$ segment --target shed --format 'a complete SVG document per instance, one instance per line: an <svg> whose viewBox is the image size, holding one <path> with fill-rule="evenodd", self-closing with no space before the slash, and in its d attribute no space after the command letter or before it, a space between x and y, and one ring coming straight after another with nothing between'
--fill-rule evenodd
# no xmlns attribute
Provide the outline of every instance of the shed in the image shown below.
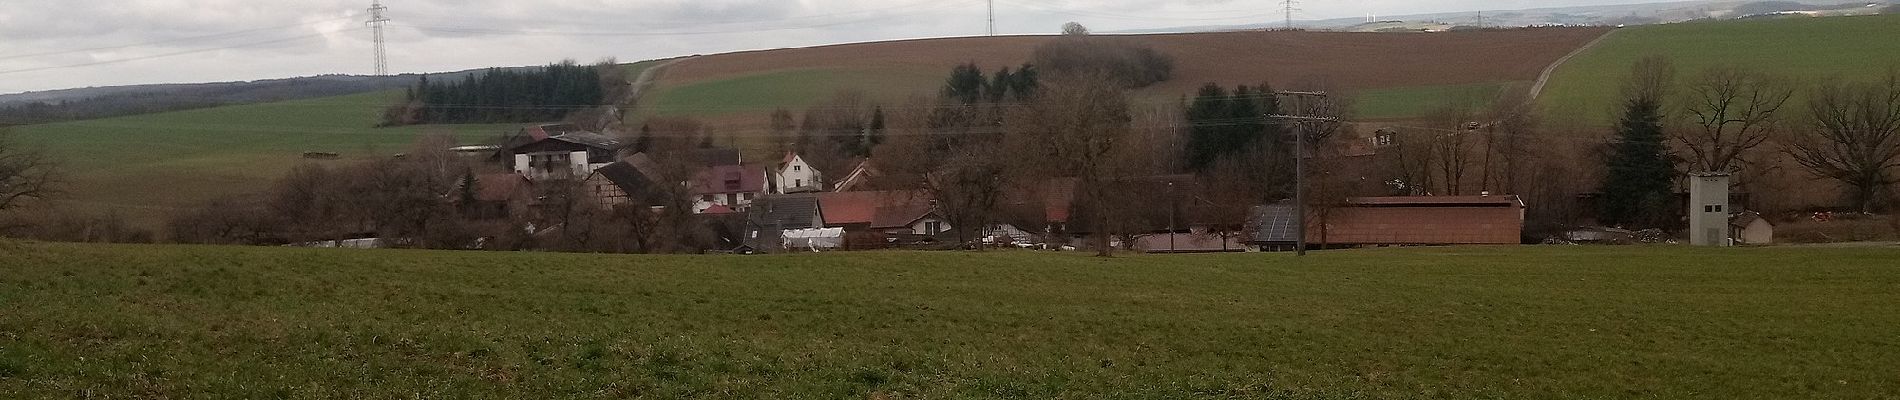
<svg viewBox="0 0 1900 400"><path fill-rule="evenodd" d="M1306 234L1308 242L1324 246L1479 245L1521 244L1524 219L1524 205L1517 196L1407 196L1403 197L1370 197L1349 199L1345 205L1317 211Z"/></svg>
<svg viewBox="0 0 1900 400"><path fill-rule="evenodd" d="M1742 212L1731 218L1730 227L1730 236L1737 245L1765 245L1774 243L1774 224L1755 212Z"/></svg>

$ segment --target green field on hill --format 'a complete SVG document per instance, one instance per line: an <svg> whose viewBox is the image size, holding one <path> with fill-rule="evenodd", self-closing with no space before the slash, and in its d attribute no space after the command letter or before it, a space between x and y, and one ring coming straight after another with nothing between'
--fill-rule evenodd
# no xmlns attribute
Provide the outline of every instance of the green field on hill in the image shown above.
<svg viewBox="0 0 1900 400"><path fill-rule="evenodd" d="M1146 256L1100 259L1069 253L845 253L766 256L642 256L0 243L0 394L0 398L79 397L176 398L1131 398L1880 398L1900 391L1892 366L1900 364L1893 328L1900 325L1900 248L1527 247L1400 249L1322 252L1301 260L1285 254Z"/></svg>
<svg viewBox="0 0 1900 400"><path fill-rule="evenodd" d="M470 142L490 138L509 130L511 125L479 125L376 128L383 108L394 102L401 92L381 92L325 98L234 106L11 128L18 141L43 147L61 160L68 183L63 204L82 210L119 212L147 226L160 221L175 208L193 205L210 198L262 189L292 166L309 161L302 158L303 152L339 152L346 160L362 160L405 152L423 132L451 134Z"/></svg>
<svg viewBox="0 0 1900 400"><path fill-rule="evenodd" d="M1619 88L1634 62L1650 55L1662 55L1671 59L1685 76L1705 68L1724 65L1736 65L1789 76L1806 84L1831 77L1874 79L1891 68L1900 68L1900 23L1900 15L1782 19L1686 23L1632 27L1619 30L1596 47L1558 68L1540 100L1544 110L1558 119L1606 126L1612 121Z"/></svg>
<svg viewBox="0 0 1900 400"><path fill-rule="evenodd" d="M1474 107L1489 107L1508 89L1523 87L1527 83L1491 83L1467 85L1432 86L1368 90L1353 94L1354 118L1375 120L1425 117L1441 110L1457 101L1470 101Z"/></svg>

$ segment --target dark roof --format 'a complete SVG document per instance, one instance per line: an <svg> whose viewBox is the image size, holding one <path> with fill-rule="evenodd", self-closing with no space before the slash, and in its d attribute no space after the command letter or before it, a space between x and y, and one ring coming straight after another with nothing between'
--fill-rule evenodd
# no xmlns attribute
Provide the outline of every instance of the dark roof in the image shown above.
<svg viewBox="0 0 1900 400"><path fill-rule="evenodd" d="M548 138L552 139L599 149L612 150L617 150L625 145L618 139L595 133L577 131L564 133Z"/></svg>
<svg viewBox="0 0 1900 400"><path fill-rule="evenodd" d="M695 177L693 191L695 195L722 194L734 193L763 192L765 187L765 173L763 168L756 166L726 165L710 167L702 171Z"/></svg>
<svg viewBox="0 0 1900 400"><path fill-rule="evenodd" d="M701 165L709 167L742 165L743 160L741 154L737 149L730 149L712 148L695 150L692 155Z"/></svg>
<svg viewBox="0 0 1900 400"><path fill-rule="evenodd" d="M756 225L764 228L789 230L794 229L823 228L821 207L817 196L807 194L801 195L778 195L762 196L756 199L749 209L748 218Z"/></svg>
<svg viewBox="0 0 1900 400"><path fill-rule="evenodd" d="M1292 243L1297 241L1297 234L1296 229L1298 210L1292 203L1284 202L1278 204L1255 206L1252 211L1255 233L1253 241L1259 243Z"/></svg>
<svg viewBox="0 0 1900 400"><path fill-rule="evenodd" d="M927 205L910 205L881 207L876 210L871 226L872 229L900 228L909 226L917 221L925 218L934 213L934 207Z"/></svg>
<svg viewBox="0 0 1900 400"><path fill-rule="evenodd" d="M619 188L630 197L646 192L661 181L657 165L651 158L644 154L636 154L599 168L596 172Z"/></svg>

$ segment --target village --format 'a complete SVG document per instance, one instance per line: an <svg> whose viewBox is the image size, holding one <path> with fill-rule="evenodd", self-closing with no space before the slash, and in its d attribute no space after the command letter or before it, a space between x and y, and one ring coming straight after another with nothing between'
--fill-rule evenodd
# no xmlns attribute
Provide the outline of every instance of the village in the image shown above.
<svg viewBox="0 0 1900 400"><path fill-rule="evenodd" d="M694 225L716 234L715 252L736 254L904 249L961 249L1006 248L1065 251L1091 248L1089 237L1100 232L1085 220L1076 220L1076 180L1055 178L1034 187L1012 188L1003 194L995 222L966 230L952 224L928 189L881 179L876 159L855 159L850 170L829 173L816 169L795 151L770 160L744 159L736 149L702 148L679 154L626 153L624 141L562 123L525 127L504 146L465 146L456 151L508 170L475 177L475 199L490 218L545 220L545 197L537 197L537 186L579 184L596 207L661 213L674 201L668 194L686 194ZM1140 207L1124 211L1133 225L1110 231L1114 249L1146 253L1199 253L1281 251L1370 247L1597 243L1610 244L1678 242L1659 232L1634 232L1611 228L1574 229L1543 238L1525 235L1527 203L1517 195L1501 193L1466 196L1407 196L1353 197L1308 214L1312 217L1301 229L1300 208L1290 201L1267 204L1218 202L1211 184L1190 174L1135 177L1115 183L1116 190L1150 194ZM1754 212L1732 209L1726 175L1703 176L1677 203L1705 205L1694 217L1693 244L1712 246L1773 244L1773 225ZM1382 135L1355 141L1343 157L1369 159L1393 141ZM668 180L662 161L691 163L690 180Z"/></svg>

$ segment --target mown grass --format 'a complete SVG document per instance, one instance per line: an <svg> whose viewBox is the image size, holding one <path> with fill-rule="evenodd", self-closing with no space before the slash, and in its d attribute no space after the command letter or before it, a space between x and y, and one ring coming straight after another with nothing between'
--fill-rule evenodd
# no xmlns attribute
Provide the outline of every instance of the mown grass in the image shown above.
<svg viewBox="0 0 1900 400"><path fill-rule="evenodd" d="M1711 66L1733 65L1784 75L1807 84L1832 77L1862 80L1876 78L1891 68L1900 68L1900 25L1900 15L1781 19L1671 24L1623 28L1598 45L1557 69L1540 100L1545 111L1562 119L1607 126L1613 119L1619 87L1635 61L1654 55L1667 56L1681 71L1681 75L1689 75Z"/></svg>
<svg viewBox="0 0 1900 400"><path fill-rule="evenodd" d="M1457 102L1469 102L1478 107L1489 107L1509 87L1524 84L1520 83L1490 83L1463 85L1429 86L1366 90L1354 95L1355 118L1374 119L1415 118L1429 115Z"/></svg>
<svg viewBox="0 0 1900 400"><path fill-rule="evenodd" d="M213 197L259 190L296 164L307 162L301 155L308 151L340 153L347 160L363 160L405 152L421 134L440 132L472 141L493 137L511 129L513 125L467 125L377 128L382 110L402 95L398 92L382 92L325 98L234 106L12 128L18 140L43 147L62 162L68 183L62 200L77 209L121 212L149 227L177 208L191 206Z"/></svg>
<svg viewBox="0 0 1900 400"><path fill-rule="evenodd" d="M1900 393L1900 346L1892 328L1900 325L1900 249L1700 249L1668 247L1440 248L1319 253L1303 260L1280 254L1093 258L1068 253L863 253L750 257L630 256L0 243L0 375L0 397L429 398L1751 398L1878 398Z"/></svg>

